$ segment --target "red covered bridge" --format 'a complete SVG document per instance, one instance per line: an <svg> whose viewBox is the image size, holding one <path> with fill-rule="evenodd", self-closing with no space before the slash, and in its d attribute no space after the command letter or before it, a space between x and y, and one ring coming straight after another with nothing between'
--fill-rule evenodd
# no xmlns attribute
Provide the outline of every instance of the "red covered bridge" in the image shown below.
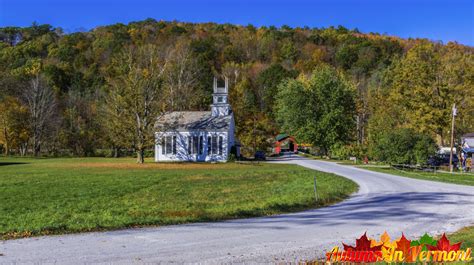
<svg viewBox="0 0 474 265"><path fill-rule="evenodd" d="M296 153L298 149L298 145L294 137L291 136L286 134L280 134L276 136L275 151L276 154L280 154L282 152L294 152Z"/></svg>

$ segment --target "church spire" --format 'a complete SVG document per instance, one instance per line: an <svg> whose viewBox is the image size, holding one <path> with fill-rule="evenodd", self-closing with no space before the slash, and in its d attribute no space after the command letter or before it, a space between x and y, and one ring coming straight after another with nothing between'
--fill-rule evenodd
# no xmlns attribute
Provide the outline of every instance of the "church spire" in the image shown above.
<svg viewBox="0 0 474 265"><path fill-rule="evenodd" d="M211 106L211 112L213 117L223 116L230 115L231 113L231 108L229 103L228 102L228 79L226 76L224 80L225 82L224 87L219 87L218 85L218 81L216 77L214 77L213 88L213 103Z"/></svg>

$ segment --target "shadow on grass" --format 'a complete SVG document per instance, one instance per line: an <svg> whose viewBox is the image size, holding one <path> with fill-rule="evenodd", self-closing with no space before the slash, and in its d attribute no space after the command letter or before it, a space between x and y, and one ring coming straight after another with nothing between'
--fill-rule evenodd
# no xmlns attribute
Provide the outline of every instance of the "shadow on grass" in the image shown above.
<svg viewBox="0 0 474 265"><path fill-rule="evenodd" d="M30 163L22 162L0 162L0 166L4 166L15 165L19 165L28 164Z"/></svg>
<svg viewBox="0 0 474 265"><path fill-rule="evenodd" d="M276 230L284 230L296 227L304 227L309 225L318 224L324 227L332 227L343 226L348 223L362 227L382 225L387 223L421 219L428 223L439 221L450 215L435 211L436 208L471 203L472 194L460 192L405 192L403 193L377 193L370 196L353 195L350 199L331 206L307 210L308 208L323 206L317 204L327 204L319 201L316 205L311 201L293 204L275 204L262 208L247 210L239 210L223 215L214 215L204 211L199 212L194 216L180 221L176 220L157 220L149 222L135 222L127 223L117 226L98 226L81 229L73 229L61 225L45 228L40 231L25 232L17 231L6 233L0 235L3 240L17 238L44 235L113 230L120 230L113 233L132 233L140 230L123 230L129 228L137 228L167 225L186 224L195 227L202 227L207 229L222 228L235 229L237 225L240 229L255 229L268 228ZM280 212L292 212L300 210L304 212L276 214ZM217 221L226 221L211 224L208 223ZM346 196L342 196L338 199L342 199Z"/></svg>

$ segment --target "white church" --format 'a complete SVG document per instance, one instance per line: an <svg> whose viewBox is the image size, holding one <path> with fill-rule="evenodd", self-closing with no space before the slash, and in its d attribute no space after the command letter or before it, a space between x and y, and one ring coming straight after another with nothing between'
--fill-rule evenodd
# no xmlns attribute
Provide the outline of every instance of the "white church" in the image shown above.
<svg viewBox="0 0 474 265"><path fill-rule="evenodd" d="M235 126L233 113L230 105L228 101L228 80L226 77L224 87L218 87L217 78L214 78L213 87L213 103L211 106L211 111L177 111L168 113L158 118L155 128L155 161L196 161L223 162L227 161L232 147L235 146L236 154L239 155L239 146L237 146L234 134Z"/></svg>

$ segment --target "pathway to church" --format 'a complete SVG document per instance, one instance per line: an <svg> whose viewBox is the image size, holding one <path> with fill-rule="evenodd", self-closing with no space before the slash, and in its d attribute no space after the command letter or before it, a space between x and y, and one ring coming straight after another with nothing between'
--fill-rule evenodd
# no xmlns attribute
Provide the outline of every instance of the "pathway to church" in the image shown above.
<svg viewBox="0 0 474 265"><path fill-rule="evenodd" d="M333 246L343 241L351 243L366 231L371 236L377 236L385 231L394 236L399 236L402 232L411 236L417 236L426 232L436 234L455 231L474 222L474 187L441 183L412 179L374 172L324 161L318 161L292 156L276 162L297 164L309 168L337 174L353 180L360 186L359 191L346 201L329 207L296 213L273 216L211 223L202 223L151 228L129 229L125 230L32 238L4 241L0 242L0 263L16 262L47 263L109 263L174 262L181 263L202 262L206 263L251 262L279 262L312 259L320 257Z"/></svg>

